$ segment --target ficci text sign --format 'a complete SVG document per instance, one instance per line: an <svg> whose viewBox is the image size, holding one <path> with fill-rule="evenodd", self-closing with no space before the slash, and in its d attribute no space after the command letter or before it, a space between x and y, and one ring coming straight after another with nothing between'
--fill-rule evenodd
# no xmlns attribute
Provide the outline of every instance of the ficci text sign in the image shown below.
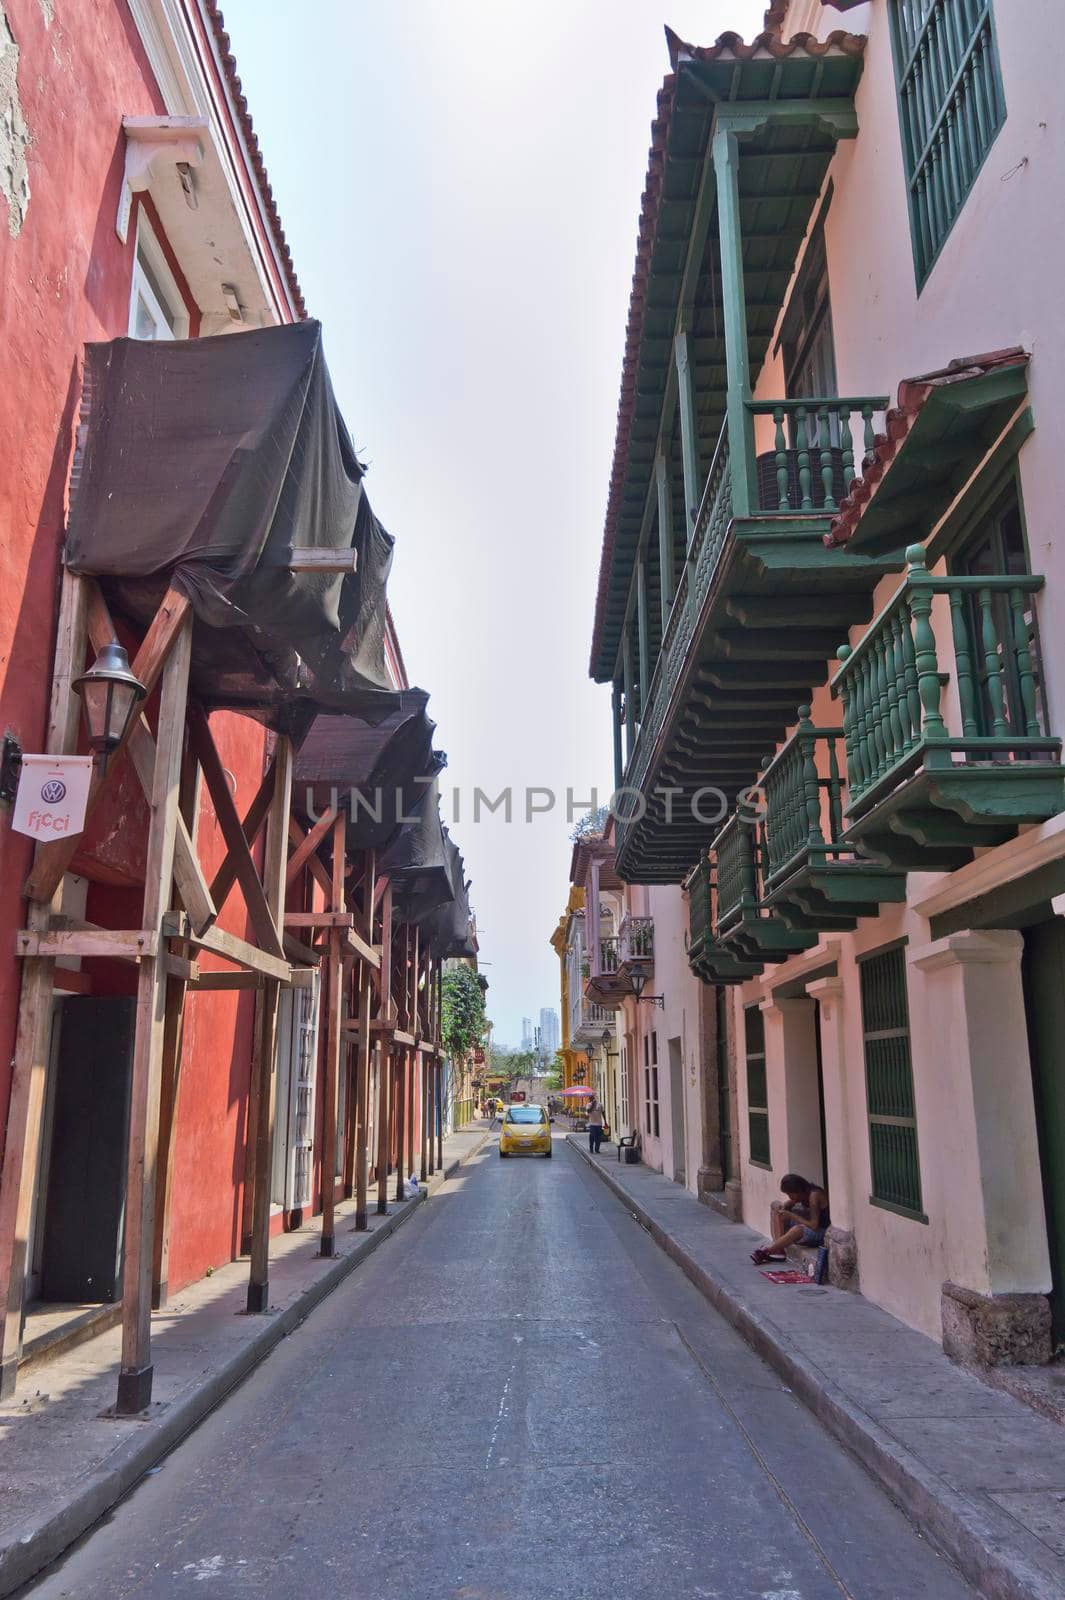
<svg viewBox="0 0 1065 1600"><path fill-rule="evenodd" d="M24 753L18 790L11 825L14 830L45 841L78 833L83 829L93 764L92 756L55 757Z"/></svg>

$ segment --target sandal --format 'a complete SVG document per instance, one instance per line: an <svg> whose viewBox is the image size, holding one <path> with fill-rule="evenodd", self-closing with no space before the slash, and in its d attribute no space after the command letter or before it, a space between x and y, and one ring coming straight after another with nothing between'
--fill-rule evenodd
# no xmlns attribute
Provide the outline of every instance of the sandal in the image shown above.
<svg viewBox="0 0 1065 1600"><path fill-rule="evenodd" d="M787 1259L785 1254L771 1252L762 1246L751 1253L751 1261L760 1266L773 1261L784 1261Z"/></svg>

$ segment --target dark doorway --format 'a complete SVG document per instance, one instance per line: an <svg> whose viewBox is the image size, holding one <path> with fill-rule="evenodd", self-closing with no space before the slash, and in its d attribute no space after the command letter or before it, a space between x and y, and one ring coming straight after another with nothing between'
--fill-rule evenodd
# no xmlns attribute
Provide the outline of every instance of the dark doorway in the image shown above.
<svg viewBox="0 0 1065 1600"><path fill-rule="evenodd" d="M1055 1345L1065 1341L1065 919L1057 917L1024 930L1023 968L1024 988L1053 1288L1051 1299Z"/></svg>
<svg viewBox="0 0 1065 1600"><path fill-rule="evenodd" d="M54 1106L40 1270L40 1299L68 1303L107 1303L120 1298L130 1087L136 1001L133 997L68 997L61 1002L55 1022L60 1029L55 1071Z"/></svg>

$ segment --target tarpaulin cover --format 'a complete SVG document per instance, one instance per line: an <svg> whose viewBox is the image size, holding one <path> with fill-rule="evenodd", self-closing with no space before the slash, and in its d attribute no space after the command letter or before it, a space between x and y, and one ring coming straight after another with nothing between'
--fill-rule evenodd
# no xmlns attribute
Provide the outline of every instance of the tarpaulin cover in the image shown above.
<svg viewBox="0 0 1065 1600"><path fill-rule="evenodd" d="M387 875L392 886L394 915L405 921L419 923L433 911L452 902L455 892L446 833L440 820L438 791L435 784L424 795L412 814L417 819L400 827L380 858L378 870Z"/></svg>
<svg viewBox="0 0 1065 1600"><path fill-rule="evenodd" d="M434 956L443 959L450 957L475 957L478 950L473 938L470 906L462 856L445 828L444 832L449 874L454 897L446 904L430 912L421 922L422 935L427 941Z"/></svg>
<svg viewBox="0 0 1065 1600"><path fill-rule="evenodd" d="M346 836L349 851L382 847L394 835L405 817L418 816L418 807L447 759L432 749L434 725L426 713L428 695L420 689L380 691L353 691L349 698L350 715L318 715L297 754L294 766L293 809L312 822L332 806L341 806L347 815Z"/></svg>
<svg viewBox="0 0 1065 1600"><path fill-rule="evenodd" d="M122 339L87 346L82 421L72 483L66 562L74 572L98 576L114 609L144 627L170 581L190 596L196 619L193 658L193 687L208 706L233 706L282 726L295 699L342 711L352 690L389 686L384 657L385 593L394 542L375 519L362 488L362 470L334 399L317 321L171 343ZM292 546L357 551L357 569L346 574L288 571Z"/></svg>

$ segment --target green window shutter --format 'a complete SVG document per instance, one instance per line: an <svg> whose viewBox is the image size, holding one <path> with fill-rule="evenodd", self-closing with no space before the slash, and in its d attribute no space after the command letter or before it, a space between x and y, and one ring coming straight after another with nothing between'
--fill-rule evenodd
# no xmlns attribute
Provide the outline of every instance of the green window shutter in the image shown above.
<svg viewBox="0 0 1065 1600"><path fill-rule="evenodd" d="M990 0L890 0L891 28L916 273L919 289L926 279L1006 116Z"/></svg>
<svg viewBox="0 0 1065 1600"><path fill-rule="evenodd" d="M770 1147L764 1025L764 1016L756 1004L745 1009L745 1042L750 1158L752 1162L767 1166L771 1164Z"/></svg>
<svg viewBox="0 0 1065 1600"><path fill-rule="evenodd" d="M902 948L898 947L864 959L860 965L861 997L872 1179L872 1201L921 1218L921 1193L904 956Z"/></svg>

